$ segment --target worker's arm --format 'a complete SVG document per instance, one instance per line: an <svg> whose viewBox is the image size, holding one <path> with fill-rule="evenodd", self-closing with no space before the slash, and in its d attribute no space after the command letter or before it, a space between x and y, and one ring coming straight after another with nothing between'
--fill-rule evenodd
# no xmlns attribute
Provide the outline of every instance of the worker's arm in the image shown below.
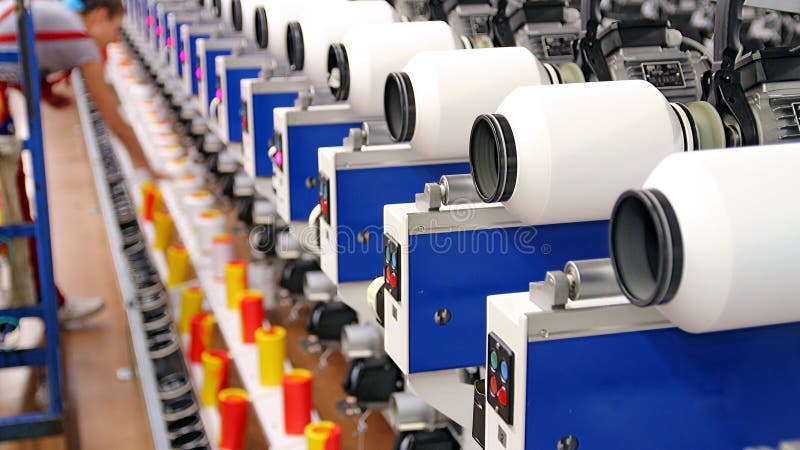
<svg viewBox="0 0 800 450"><path fill-rule="evenodd" d="M120 116L118 101L105 80L103 63L97 61L80 64L79 69L85 81L86 87L103 119L109 128L126 147L136 168L145 168L149 170L144 153L132 127Z"/></svg>

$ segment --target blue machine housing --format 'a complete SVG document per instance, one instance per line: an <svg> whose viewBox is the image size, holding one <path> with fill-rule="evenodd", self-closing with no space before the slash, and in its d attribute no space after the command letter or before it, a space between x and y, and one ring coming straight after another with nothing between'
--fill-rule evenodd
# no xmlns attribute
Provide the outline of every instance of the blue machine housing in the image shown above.
<svg viewBox="0 0 800 450"><path fill-rule="evenodd" d="M189 36L189 43L187 51L187 59L189 63L190 69L189 75L191 80L192 95L197 96L199 93L199 81L196 75L200 66L197 49L197 41L201 39L206 39L210 38L210 34L193 34Z"/></svg>
<svg viewBox="0 0 800 450"><path fill-rule="evenodd" d="M290 221L307 221L312 210L319 202L318 191L316 187L310 187L306 185L306 180L310 178L316 178L319 174L317 153L319 148L341 145L344 138L348 136L350 128L361 128L361 122L340 123L307 125L291 125L287 127L287 148L283 150L285 160L289 160L288 169L290 200Z"/></svg>
<svg viewBox="0 0 800 450"><path fill-rule="evenodd" d="M168 25L168 15L171 11L165 7L163 14L159 15L156 20L157 23L156 34L159 39L156 43L157 46L161 46L160 41L159 31L164 34L165 44L167 41L167 39L170 35L170 31ZM169 51L164 51L165 55L167 59L166 62L169 63ZM159 48L157 49L160 51L163 49Z"/></svg>
<svg viewBox="0 0 800 450"><path fill-rule="evenodd" d="M180 79L183 75L183 65L181 60L180 62L180 56L184 49L183 45L183 41L180 37L180 30L183 25L189 25L193 22L187 21L175 21L175 28L169 27L168 32L168 37L171 37L173 44L176 48L176 53L179 59L177 62L177 77Z"/></svg>
<svg viewBox="0 0 800 450"><path fill-rule="evenodd" d="M408 295L402 295L409 300L409 370L413 373L485 365L487 295L528 290L530 280L543 279L547 271L562 269L569 260L603 258L609 255L607 220L564 224L486 229L429 234L409 235L408 262ZM452 318L445 326L439 325L432 319L441 308L449 310Z"/></svg>
<svg viewBox="0 0 800 450"><path fill-rule="evenodd" d="M247 125L252 128L253 139L255 151L255 177L271 177L273 173L273 166L268 153L274 134L274 118L273 109L280 107L289 107L293 106L299 94L296 90L291 92L254 94L251 99L253 112L253 123Z"/></svg>
<svg viewBox="0 0 800 450"><path fill-rule="evenodd" d="M228 93L228 97L221 100L228 103L227 113L228 133L228 138L230 142L242 142L242 122L241 93L241 80L253 78L257 78L261 71L261 67L253 67L251 68L226 68L226 86L222 91Z"/></svg>
<svg viewBox="0 0 800 450"><path fill-rule="evenodd" d="M216 56L229 56L233 54L233 50L229 48L221 49L205 50L205 66L208 73L202 73L202 80L205 84L205 88L207 89L207 104L202 105L207 112L216 94L217 81L216 78Z"/></svg>
<svg viewBox="0 0 800 450"><path fill-rule="evenodd" d="M573 435L578 439L581 448L627 450L719 449L723 450L776 445L781 441L800 438L800 323L705 334L689 334L675 328L528 343L525 449L529 450L550 449L564 436Z"/></svg>
<svg viewBox="0 0 800 450"><path fill-rule="evenodd" d="M387 167L379 168L336 170L336 195L331 198L330 208L337 211L337 241L339 248L345 250L337 252L338 284L371 280L380 274L383 258L383 206L389 204L412 202L415 195L425 183L437 182L442 175L469 172L469 163L437 164ZM367 244L358 244L358 235L362 230L369 231L370 238Z"/></svg>
<svg viewBox="0 0 800 450"><path fill-rule="evenodd" d="M158 36L156 32L157 26L157 8L158 2L153 2L155 3L150 4L147 10L147 17L146 21L151 21L152 25L147 24L149 35L149 39L153 50L158 52L159 41Z"/></svg>

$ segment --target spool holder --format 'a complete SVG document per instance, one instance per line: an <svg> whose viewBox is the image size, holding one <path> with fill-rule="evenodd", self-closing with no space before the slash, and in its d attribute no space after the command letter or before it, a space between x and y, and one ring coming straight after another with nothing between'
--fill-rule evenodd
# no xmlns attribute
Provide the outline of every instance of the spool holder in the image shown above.
<svg viewBox="0 0 800 450"><path fill-rule="evenodd" d="M426 183L423 192L416 194L415 201L417 208L422 211L437 211L443 206L474 203L482 203L474 184L472 176L468 174L461 174L457 175L443 175L438 183Z"/></svg>
<svg viewBox="0 0 800 450"><path fill-rule="evenodd" d="M594 300L600 298L613 297L622 295L613 271L610 259L602 259L598 260L576 261L567 262L564 271L547 271L545 281L530 283L530 300L544 311L559 310L564 310L570 301Z"/></svg>

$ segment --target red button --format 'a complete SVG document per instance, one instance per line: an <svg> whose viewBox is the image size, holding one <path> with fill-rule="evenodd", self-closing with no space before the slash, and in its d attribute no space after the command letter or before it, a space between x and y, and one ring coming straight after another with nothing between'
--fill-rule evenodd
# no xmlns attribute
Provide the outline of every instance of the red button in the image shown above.
<svg viewBox="0 0 800 450"><path fill-rule="evenodd" d="M386 267L385 271L386 269L385 277L387 281L392 288L396 288L397 287L397 283L396 276L392 274L390 268Z"/></svg>
<svg viewBox="0 0 800 450"><path fill-rule="evenodd" d="M498 399L500 403L504 407L508 405L508 401L506 387L501 387L498 393Z"/></svg>
<svg viewBox="0 0 800 450"><path fill-rule="evenodd" d="M491 377L490 378L490 384L489 382L490 387L490 391L492 395L497 395L497 382L495 377L493 376Z"/></svg>

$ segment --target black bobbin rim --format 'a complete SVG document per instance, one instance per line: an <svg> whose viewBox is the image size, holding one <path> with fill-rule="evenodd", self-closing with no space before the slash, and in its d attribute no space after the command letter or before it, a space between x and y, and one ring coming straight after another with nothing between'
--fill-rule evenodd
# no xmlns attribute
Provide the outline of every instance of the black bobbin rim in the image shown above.
<svg viewBox="0 0 800 450"><path fill-rule="evenodd" d="M611 260L618 283L624 295L636 306L652 306L667 303L673 299L680 285L683 268L683 247L681 230L673 208L666 196L658 189L633 189L625 192L619 197L612 211L609 230Z"/></svg>
<svg viewBox="0 0 800 450"><path fill-rule="evenodd" d="M515 140L512 129L506 117L501 114L484 114L477 117L474 121L470 136L469 148L471 172L479 197L486 203L502 202L510 199L513 194L517 178L517 152Z"/></svg>
<svg viewBox="0 0 800 450"><path fill-rule="evenodd" d="M257 44L260 48L264 49L268 47L269 44L268 25L266 10L263 6L258 6L255 11L255 18L254 22L255 30L254 29Z"/></svg>
<svg viewBox="0 0 800 450"><path fill-rule="evenodd" d="M412 139L415 131L416 115L416 110L415 97L412 83L408 74L404 72L393 72L388 75L385 85L384 92L384 111L390 133L395 142L406 142Z"/></svg>
<svg viewBox="0 0 800 450"><path fill-rule="evenodd" d="M304 69L304 43L302 27L299 22L294 21L287 24L287 53L290 65L293 69L299 71Z"/></svg>
<svg viewBox="0 0 800 450"><path fill-rule="evenodd" d="M330 87L331 92L337 101L345 101L349 98L350 78L350 70L348 57L346 49L342 43L333 43L329 48L327 60L327 69L329 78L333 69L339 69L340 79L340 85L338 88Z"/></svg>
<svg viewBox="0 0 800 450"><path fill-rule="evenodd" d="M233 0L231 3L231 14L233 26L235 30L241 32L243 29L243 13L242 9L241 0Z"/></svg>

